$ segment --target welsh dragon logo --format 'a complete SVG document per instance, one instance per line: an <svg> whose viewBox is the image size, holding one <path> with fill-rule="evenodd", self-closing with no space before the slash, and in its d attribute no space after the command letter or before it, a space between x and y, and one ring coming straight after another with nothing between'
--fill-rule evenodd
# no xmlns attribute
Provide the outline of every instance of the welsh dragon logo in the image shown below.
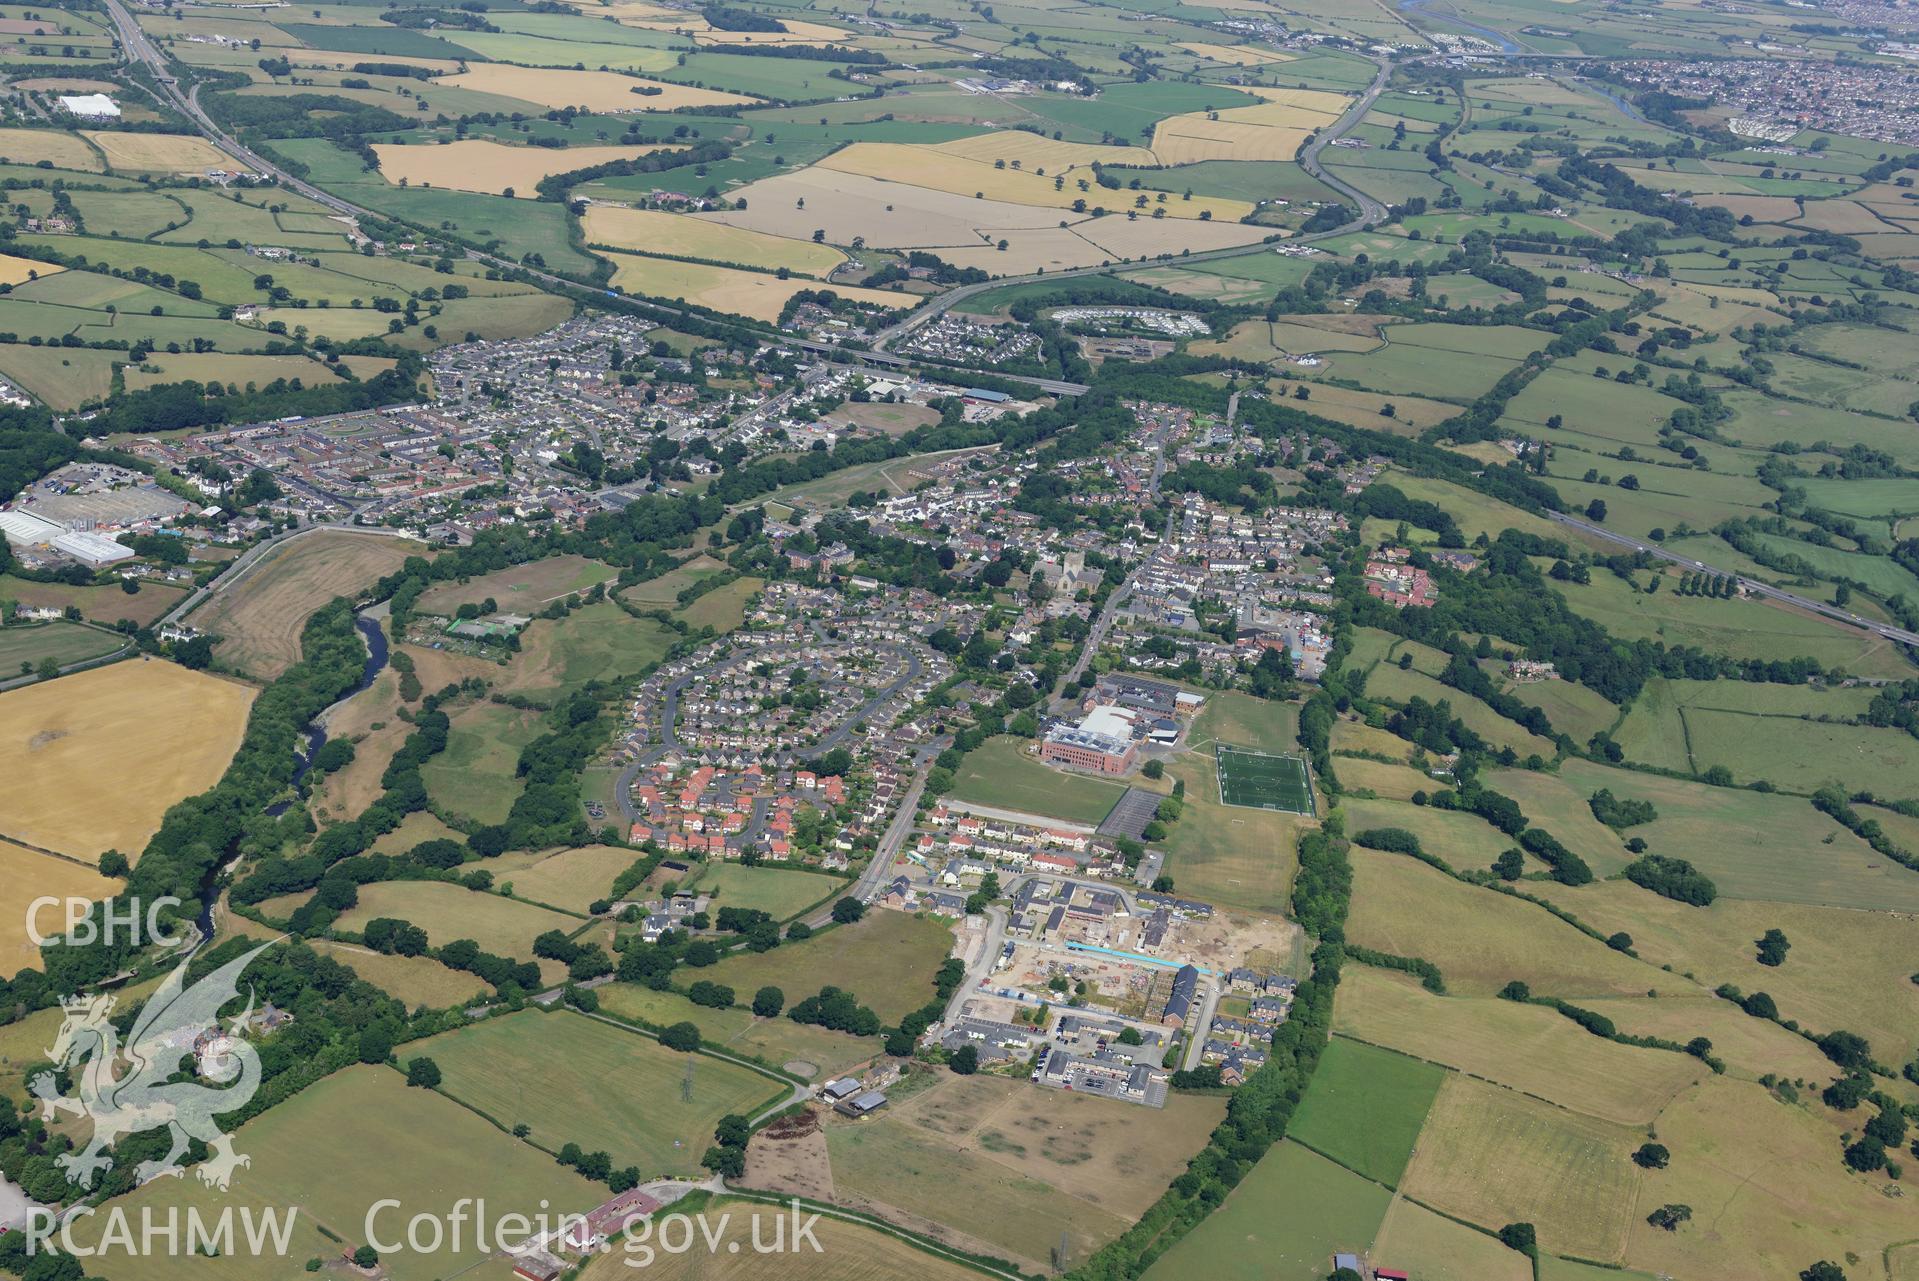
<svg viewBox="0 0 1919 1281"><path fill-rule="evenodd" d="M258 1088L262 1074L257 1051L241 1036L252 1016L253 997L222 1033L219 1010L237 997L240 974L270 943L233 960L188 987L185 980L189 962L183 960L143 1005L123 1047L109 1017L117 1001L112 995L85 996L63 1003L66 1016L49 1056L58 1067L77 1069L77 1097L62 1095L52 1072L39 1073L28 1084L48 1121L65 1111L92 1121L92 1136L85 1149L56 1158L72 1184L89 1189L100 1172L112 1165L107 1151L119 1138L165 1127L171 1134L171 1148L162 1159L140 1163L135 1174L141 1184L162 1176L180 1176L190 1140L197 1139L212 1148L212 1155L195 1169L199 1180L212 1188L227 1189L236 1170L251 1164L213 1119L245 1107ZM215 1088L181 1077L181 1061L193 1057L198 1075L227 1088Z"/></svg>

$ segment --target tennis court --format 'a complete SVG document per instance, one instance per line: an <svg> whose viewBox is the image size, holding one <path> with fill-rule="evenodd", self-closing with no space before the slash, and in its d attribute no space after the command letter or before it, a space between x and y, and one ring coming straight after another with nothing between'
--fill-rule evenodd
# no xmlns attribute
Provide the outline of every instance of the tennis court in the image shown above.
<svg viewBox="0 0 1919 1281"><path fill-rule="evenodd" d="M1316 810L1306 762L1300 757L1270 754L1222 745L1215 750L1221 801L1226 805L1312 815Z"/></svg>

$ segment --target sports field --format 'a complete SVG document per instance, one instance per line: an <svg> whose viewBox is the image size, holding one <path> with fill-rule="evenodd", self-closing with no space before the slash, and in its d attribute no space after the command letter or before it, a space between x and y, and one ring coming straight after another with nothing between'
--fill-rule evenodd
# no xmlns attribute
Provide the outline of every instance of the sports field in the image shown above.
<svg viewBox="0 0 1919 1281"><path fill-rule="evenodd" d="M751 1115L787 1094L781 1082L724 1061L670 1051L650 1037L567 1011L549 1014L533 1012L497 1017L409 1046L402 1057L420 1053L432 1058L443 1069L444 1092L509 1128L522 1123L531 1126L533 1141L552 1150L575 1141L586 1151L607 1150L616 1167L637 1164L644 1178L670 1173L693 1173L721 1115Z"/></svg>
<svg viewBox="0 0 1919 1281"><path fill-rule="evenodd" d="M0 835L90 862L111 848L136 861L170 806L215 784L240 744L255 691L243 684L191 671L165 661L148 659L112 664L0 694L0 789L7 799L0 809Z"/></svg>
<svg viewBox="0 0 1919 1281"><path fill-rule="evenodd" d="M1238 807L1278 810L1311 816L1316 811L1307 766L1303 758L1287 755L1276 755L1221 745L1216 750L1219 786L1222 803Z"/></svg>

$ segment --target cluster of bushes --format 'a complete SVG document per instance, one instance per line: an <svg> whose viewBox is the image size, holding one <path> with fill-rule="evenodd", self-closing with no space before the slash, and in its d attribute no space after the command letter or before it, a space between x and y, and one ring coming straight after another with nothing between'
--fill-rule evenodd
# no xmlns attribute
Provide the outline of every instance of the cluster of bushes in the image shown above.
<svg viewBox="0 0 1919 1281"><path fill-rule="evenodd" d="M1637 859L1626 867L1624 875L1635 884L1675 901L1699 907L1709 906L1716 898L1716 888L1713 882L1685 859L1670 856L1648 854Z"/></svg>
<svg viewBox="0 0 1919 1281"><path fill-rule="evenodd" d="M1619 800L1609 789L1601 788L1589 798L1589 806L1595 819L1609 827L1619 830L1655 821L1658 816L1656 808L1649 800Z"/></svg>

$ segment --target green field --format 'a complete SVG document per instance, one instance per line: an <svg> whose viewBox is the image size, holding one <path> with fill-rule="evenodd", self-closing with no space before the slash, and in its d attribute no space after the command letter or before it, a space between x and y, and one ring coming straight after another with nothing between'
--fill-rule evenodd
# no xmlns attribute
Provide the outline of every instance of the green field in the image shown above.
<svg viewBox="0 0 1919 1281"><path fill-rule="evenodd" d="M1092 825L1100 823L1125 791L1122 784L1056 770L1025 754L1026 741L1008 736L994 737L965 756L950 794L958 800Z"/></svg>
<svg viewBox="0 0 1919 1281"><path fill-rule="evenodd" d="M124 638L69 622L49 622L36 624L12 624L0 629L0 680L12 677L50 658L62 665L78 662L113 652L122 646Z"/></svg>
<svg viewBox="0 0 1919 1281"><path fill-rule="evenodd" d="M1145 1274L1146 1281L1181 1281L1198 1276L1221 1281L1325 1281L1334 1252L1363 1252L1372 1244L1393 1197L1387 1189L1354 1174L1298 1144L1284 1140L1268 1152L1213 1213L1158 1259Z"/></svg>
<svg viewBox="0 0 1919 1281"><path fill-rule="evenodd" d="M88 1261L88 1273L112 1281L256 1281L263 1276L298 1277L304 1259L333 1257L366 1241L368 1214L380 1200L393 1199L406 1213L384 1210L374 1224L386 1238L404 1237L406 1220L419 1213L445 1223L455 1205L483 1199L492 1214L537 1214L584 1213L602 1202L608 1193L445 1097L405 1086L402 1075L383 1066L355 1066L318 1082L238 1130L234 1146L252 1161L235 1175L231 1194L211 1191L193 1177L157 1179L120 1200L134 1224L147 1208L164 1224L169 1210L195 1207L209 1224L236 1201L253 1209L298 1207L288 1252L264 1270L262 1257L241 1250L213 1259L185 1249L132 1254L120 1247ZM450 1241L431 1253L401 1252L381 1261L393 1281L429 1281L461 1274L502 1278L468 1232L459 1250ZM108 1223L104 1215L75 1230L80 1239L95 1239Z"/></svg>
<svg viewBox="0 0 1919 1281"><path fill-rule="evenodd" d="M1288 1137L1374 1181L1397 1187L1446 1072L1438 1066L1359 1042L1334 1037L1323 1052L1308 1089L1288 1129Z"/></svg>
<svg viewBox="0 0 1919 1281"><path fill-rule="evenodd" d="M821 902L846 890L850 883L839 877L809 871L781 869L775 866L748 867L734 862L706 863L688 885L700 892L715 895L714 908L727 907L766 911L778 920L784 921Z"/></svg>
<svg viewBox="0 0 1919 1281"><path fill-rule="evenodd" d="M433 802L454 814L486 825L504 822L523 787L516 773L520 750L543 731L538 714L484 702L459 711L452 721L445 750L422 764L421 773Z"/></svg>
<svg viewBox="0 0 1919 1281"><path fill-rule="evenodd" d="M754 1058L812 1080L824 1080L874 1056L873 1041L814 1026L800 1024L784 1017L757 1018L742 1004L722 1009L697 1005L678 992L657 990L626 983L616 983L597 989L604 1012L659 1028L690 1021L700 1028L704 1044L737 1055ZM737 994L736 999L751 1003L753 990Z"/></svg>
<svg viewBox="0 0 1919 1281"><path fill-rule="evenodd" d="M1216 750L1219 789L1223 804L1236 807L1275 810L1311 816L1316 810L1306 764L1303 759L1293 756L1277 756L1221 745Z"/></svg>
<svg viewBox="0 0 1919 1281"><path fill-rule="evenodd" d="M616 1166L637 1165L643 1177L693 1173L721 1115L750 1115L786 1095L780 1082L719 1059L670 1051L649 1037L565 1010L500 1016L419 1043L408 1050L431 1057L443 1070L443 1092L506 1127L528 1124L533 1142L552 1150L575 1141L586 1151L607 1150Z"/></svg>

